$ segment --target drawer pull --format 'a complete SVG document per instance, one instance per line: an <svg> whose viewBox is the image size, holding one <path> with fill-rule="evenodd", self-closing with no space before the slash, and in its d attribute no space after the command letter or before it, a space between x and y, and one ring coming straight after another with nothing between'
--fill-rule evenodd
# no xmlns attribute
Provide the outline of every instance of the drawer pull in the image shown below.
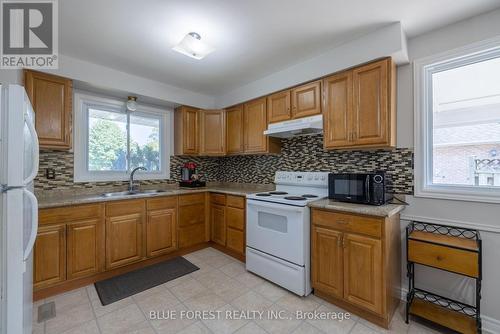
<svg viewBox="0 0 500 334"><path fill-rule="evenodd" d="M443 257L439 255L438 254L437 259L438 261L442 261L443 259Z"/></svg>
<svg viewBox="0 0 500 334"><path fill-rule="evenodd" d="M336 223L341 224L348 224L349 222L345 220L339 219L338 220L337 218Z"/></svg>

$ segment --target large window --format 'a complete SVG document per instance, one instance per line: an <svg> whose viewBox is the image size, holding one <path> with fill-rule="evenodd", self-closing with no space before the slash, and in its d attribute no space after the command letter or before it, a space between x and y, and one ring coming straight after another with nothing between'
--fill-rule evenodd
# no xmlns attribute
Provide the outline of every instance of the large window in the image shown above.
<svg viewBox="0 0 500 334"><path fill-rule="evenodd" d="M445 54L420 60L415 62L415 120L416 196L495 202L500 202L500 43L490 41Z"/></svg>
<svg viewBox="0 0 500 334"><path fill-rule="evenodd" d="M140 106L136 112L128 112L123 101L96 97L76 93L75 104L76 125L75 130L75 182L126 180L132 169L141 166L148 170L137 174L137 179L160 179L169 177L169 149L171 140L168 127L170 123L171 112Z"/></svg>

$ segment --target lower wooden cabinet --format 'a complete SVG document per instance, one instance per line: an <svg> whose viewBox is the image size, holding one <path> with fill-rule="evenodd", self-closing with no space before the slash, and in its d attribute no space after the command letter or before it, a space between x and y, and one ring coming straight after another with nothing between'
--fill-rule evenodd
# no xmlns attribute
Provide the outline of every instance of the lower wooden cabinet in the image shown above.
<svg viewBox="0 0 500 334"><path fill-rule="evenodd" d="M206 218L206 193L195 193L197 194L179 195L178 233L178 244L179 248L195 245L210 240L210 234L209 225Z"/></svg>
<svg viewBox="0 0 500 334"><path fill-rule="evenodd" d="M146 246L146 255L149 257L153 257L171 252L177 249L176 226L176 209L173 208L168 209L149 211L147 215Z"/></svg>
<svg viewBox="0 0 500 334"><path fill-rule="evenodd" d="M240 196L217 194L210 194L210 201L211 202L210 209L211 240L216 243L242 256L245 254L245 198Z"/></svg>
<svg viewBox="0 0 500 334"><path fill-rule="evenodd" d="M311 247L312 261L311 265L312 279L312 285L317 295L330 301L379 325L387 328L394 313L399 303L399 295L401 280L400 273L401 259L399 214L388 218L355 215L312 209L312 242Z"/></svg>
<svg viewBox="0 0 500 334"><path fill-rule="evenodd" d="M106 268L111 269L120 266L138 261L142 258L142 215L137 213L138 214L132 214L120 216L115 216L106 218Z"/></svg>
<svg viewBox="0 0 500 334"><path fill-rule="evenodd" d="M66 224L56 224L58 225L42 226L39 227L36 241L34 249L34 288L37 289L53 285L62 282L66 279Z"/></svg>
<svg viewBox="0 0 500 334"><path fill-rule="evenodd" d="M96 218L79 222L68 223L66 227L67 235L67 279L82 277L97 273L99 270L99 247L102 236L99 230L100 219Z"/></svg>
<svg viewBox="0 0 500 334"><path fill-rule="evenodd" d="M221 205L211 204L210 208L210 212L211 236L211 240L225 247L226 241L226 222L225 207Z"/></svg>

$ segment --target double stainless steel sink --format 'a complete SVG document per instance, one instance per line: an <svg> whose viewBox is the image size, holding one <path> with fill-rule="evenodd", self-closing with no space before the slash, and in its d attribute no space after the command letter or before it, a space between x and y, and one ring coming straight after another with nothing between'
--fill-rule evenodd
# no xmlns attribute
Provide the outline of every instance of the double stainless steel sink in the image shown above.
<svg viewBox="0 0 500 334"><path fill-rule="evenodd" d="M131 191L111 192L102 194L101 196L106 197L120 197L136 195L147 194L151 194L162 193L166 192L166 190L152 189L154 190L149 190Z"/></svg>

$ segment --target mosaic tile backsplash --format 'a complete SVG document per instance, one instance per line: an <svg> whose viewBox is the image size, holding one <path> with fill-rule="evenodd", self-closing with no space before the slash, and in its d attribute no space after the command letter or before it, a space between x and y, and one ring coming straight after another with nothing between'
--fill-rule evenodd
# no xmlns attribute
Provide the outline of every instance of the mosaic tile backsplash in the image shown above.
<svg viewBox="0 0 500 334"><path fill-rule="evenodd" d="M282 140L282 154L274 155L262 155L219 157L180 157L172 156L170 162L171 180L163 180L141 181L142 184L177 183L180 179L180 168L186 161L192 161L198 164L200 173L204 175L206 181L219 182L260 183L266 184L272 183L276 170L293 171L363 172L371 172L381 170L386 171L391 181L389 188L390 192L402 194L413 194L413 153L411 149L376 150L364 151L324 151L322 144L322 135L315 135ZM124 186L126 182L73 183L73 153L53 150L41 150L40 155L40 171L35 183L35 190L40 191L56 189L63 190L89 189L116 186ZM56 178L51 180L46 178L44 174L46 168L54 168L56 172Z"/></svg>

